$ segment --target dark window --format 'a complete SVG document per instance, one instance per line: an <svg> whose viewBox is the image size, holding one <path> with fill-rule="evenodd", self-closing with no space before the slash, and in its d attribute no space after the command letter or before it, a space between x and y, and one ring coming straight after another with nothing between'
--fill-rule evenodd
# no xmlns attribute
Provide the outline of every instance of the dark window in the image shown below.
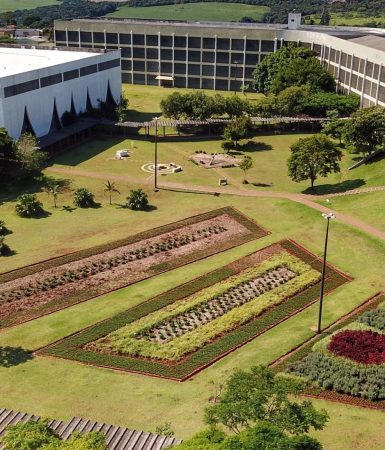
<svg viewBox="0 0 385 450"><path fill-rule="evenodd" d="M189 64L188 69L188 74L191 75L200 75L200 66L195 64Z"/></svg>
<svg viewBox="0 0 385 450"><path fill-rule="evenodd" d="M157 60L159 58L158 49L156 48L147 48L146 51L146 55L147 59L155 59Z"/></svg>
<svg viewBox="0 0 385 450"><path fill-rule="evenodd" d="M367 63L366 72L368 76L372 77L372 76L374 65L372 62L368 61Z"/></svg>
<svg viewBox="0 0 385 450"><path fill-rule="evenodd" d="M243 54L241 53L232 53L231 56L231 63L235 64L235 63L239 64L243 64Z"/></svg>
<svg viewBox="0 0 385 450"><path fill-rule="evenodd" d="M91 44L86 44L82 43L81 47L84 48L93 48Z"/></svg>
<svg viewBox="0 0 385 450"><path fill-rule="evenodd" d="M5 97L9 97L27 92L34 90L39 89L39 81L40 80L37 79L33 80L7 87L4 88L4 93Z"/></svg>
<svg viewBox="0 0 385 450"><path fill-rule="evenodd" d="M174 80L174 86L177 87L185 87L186 85L186 78L184 77L175 77Z"/></svg>
<svg viewBox="0 0 385 450"><path fill-rule="evenodd" d="M94 32L93 35L93 39L94 43L104 43L105 38L104 33L98 32Z"/></svg>
<svg viewBox="0 0 385 450"><path fill-rule="evenodd" d="M80 46L76 43L70 43L69 42L68 47L78 47ZM103 47L104 49L104 46Z"/></svg>
<svg viewBox="0 0 385 450"><path fill-rule="evenodd" d="M213 76L214 74L214 66L212 65L203 65L202 68L202 75L209 76Z"/></svg>
<svg viewBox="0 0 385 450"><path fill-rule="evenodd" d="M244 40L240 39L232 39L231 44L231 49L234 50L244 50Z"/></svg>
<svg viewBox="0 0 385 450"><path fill-rule="evenodd" d="M330 54L330 59L332 62L336 62L336 55L337 53L335 49L331 49Z"/></svg>
<svg viewBox="0 0 385 450"><path fill-rule="evenodd" d="M230 47L230 41L229 39L219 38L217 40L217 49L224 50L228 50Z"/></svg>
<svg viewBox="0 0 385 450"><path fill-rule="evenodd" d="M131 58L131 47L122 47L121 50L121 54L122 58Z"/></svg>
<svg viewBox="0 0 385 450"><path fill-rule="evenodd" d="M188 51L188 60L192 62L199 62L201 58L200 56L200 52L198 51Z"/></svg>
<svg viewBox="0 0 385 450"><path fill-rule="evenodd" d="M133 77L133 83L136 84L145 84L145 75L143 74L135 74L134 72Z"/></svg>
<svg viewBox="0 0 385 450"><path fill-rule="evenodd" d="M215 49L215 39L213 38L203 38L203 48L208 49Z"/></svg>
<svg viewBox="0 0 385 450"><path fill-rule="evenodd" d="M202 55L202 61L205 62L214 62L215 60L215 53L213 52L203 52Z"/></svg>
<svg viewBox="0 0 385 450"><path fill-rule="evenodd" d="M132 69L132 62L129 60L122 60L121 65L122 70L126 70L127 71Z"/></svg>
<svg viewBox="0 0 385 450"><path fill-rule="evenodd" d="M138 61L134 60L133 63L133 70L136 71L140 71L144 72L145 70L145 62L143 61Z"/></svg>
<svg viewBox="0 0 385 450"><path fill-rule="evenodd" d="M214 89L214 80L212 79L207 79L203 78L202 81L202 88L205 89Z"/></svg>
<svg viewBox="0 0 385 450"><path fill-rule="evenodd" d="M161 46L170 47L172 47L173 43L172 44L173 39L172 36L161 36Z"/></svg>
<svg viewBox="0 0 385 450"><path fill-rule="evenodd" d="M376 64L374 64L373 77L373 78L377 80L379 75L379 66Z"/></svg>
<svg viewBox="0 0 385 450"><path fill-rule="evenodd" d="M136 45L144 45L144 35L140 34L133 34L133 44Z"/></svg>
<svg viewBox="0 0 385 450"><path fill-rule="evenodd" d="M188 47L191 48L200 48L201 46L201 38L199 37L189 37L188 40Z"/></svg>
<svg viewBox="0 0 385 450"><path fill-rule="evenodd" d="M159 66L158 62L154 61L148 61L147 64L147 71L150 72L154 72L158 73L159 71Z"/></svg>
<svg viewBox="0 0 385 450"><path fill-rule="evenodd" d="M158 46L158 35L147 35L146 38L146 45L149 46Z"/></svg>
<svg viewBox="0 0 385 450"><path fill-rule="evenodd" d="M145 48L133 47L133 57L136 58L140 58L144 59L145 57Z"/></svg>
<svg viewBox="0 0 385 450"><path fill-rule="evenodd" d="M359 71L359 65L360 59L356 57L354 57L353 64L353 70L358 71Z"/></svg>
<svg viewBox="0 0 385 450"><path fill-rule="evenodd" d="M147 85L158 85L158 80L157 80L155 75L148 75L147 78Z"/></svg>
<svg viewBox="0 0 385 450"><path fill-rule="evenodd" d="M87 32L81 31L80 34L80 38L82 43L84 43L84 42L88 43L92 42L92 34L91 32Z"/></svg>
<svg viewBox="0 0 385 450"><path fill-rule="evenodd" d="M78 69L74 69L74 70L67 71L63 73L63 80L66 81L80 77L79 76L79 71Z"/></svg>
<svg viewBox="0 0 385 450"><path fill-rule="evenodd" d="M161 49L161 60L171 60L173 59L172 50L166 49Z"/></svg>
<svg viewBox="0 0 385 450"><path fill-rule="evenodd" d="M131 74L123 73L122 74L122 82L125 83L131 83L132 81L132 76Z"/></svg>
<svg viewBox="0 0 385 450"><path fill-rule="evenodd" d="M261 54L260 57L259 62L262 62L263 60L267 55Z"/></svg>
<svg viewBox="0 0 385 450"><path fill-rule="evenodd" d="M172 63L162 62L161 63L161 73L172 73Z"/></svg>
<svg viewBox="0 0 385 450"><path fill-rule="evenodd" d="M176 61L184 61L186 60L186 56L187 54L186 50L174 50L174 57Z"/></svg>
<svg viewBox="0 0 385 450"><path fill-rule="evenodd" d="M97 72L97 66L95 63L94 65L90 65L85 67L80 68L80 75L81 77L84 76Z"/></svg>
<svg viewBox="0 0 385 450"><path fill-rule="evenodd" d="M249 79L253 78L253 74L254 68L245 68L245 78L251 78Z"/></svg>
<svg viewBox="0 0 385 450"><path fill-rule="evenodd" d="M105 61L98 64L98 70L101 71L102 71L117 67L120 67L120 59L113 59L115 60Z"/></svg>
<svg viewBox="0 0 385 450"><path fill-rule="evenodd" d="M174 66L174 72L177 74L185 74L186 72L186 64L179 63L175 63Z"/></svg>
<svg viewBox="0 0 385 450"><path fill-rule="evenodd" d="M228 64L229 62L229 54L227 53L222 52L218 52L217 55L217 62L219 63L223 63Z"/></svg>
<svg viewBox="0 0 385 450"><path fill-rule="evenodd" d="M379 99L381 102L385 102L385 87L381 85L379 89Z"/></svg>
<svg viewBox="0 0 385 450"><path fill-rule="evenodd" d="M216 71L216 75L219 77L226 77L226 79L229 75L229 70L228 66L217 66Z"/></svg>
<svg viewBox="0 0 385 450"><path fill-rule="evenodd" d="M238 79L237 81L233 80L230 81L230 90L235 92L237 91L239 92L242 85L242 81Z"/></svg>
<svg viewBox="0 0 385 450"><path fill-rule="evenodd" d="M184 36L175 36L174 41L174 46L177 47L186 47L186 37Z"/></svg>
<svg viewBox="0 0 385 450"><path fill-rule="evenodd" d="M68 31L68 40L71 42L78 42L79 40L79 32L77 31Z"/></svg>
<svg viewBox="0 0 385 450"><path fill-rule="evenodd" d="M120 38L120 44L131 44L131 35L129 34L120 34L119 40Z"/></svg>
<svg viewBox="0 0 385 450"><path fill-rule="evenodd" d="M258 55L256 54L246 54L246 65L256 65L258 62Z"/></svg>
<svg viewBox="0 0 385 450"><path fill-rule="evenodd" d="M106 33L106 42L109 44L117 44L118 42L118 37L117 33Z"/></svg>
<svg viewBox="0 0 385 450"><path fill-rule="evenodd" d="M55 30L55 40L58 41L66 41L66 32L64 31L59 30Z"/></svg>
<svg viewBox="0 0 385 450"><path fill-rule="evenodd" d="M200 79L198 78L188 78L188 87L191 88L199 89L200 87Z"/></svg>
<svg viewBox="0 0 385 450"><path fill-rule="evenodd" d="M321 47L322 49L321 45L317 44L314 44L313 49L314 53L315 52L319 57L321 53Z"/></svg>
<svg viewBox="0 0 385 450"><path fill-rule="evenodd" d="M228 81L226 80L221 80L217 79L216 82L216 89L219 90L228 90Z"/></svg>
<svg viewBox="0 0 385 450"><path fill-rule="evenodd" d="M346 68L347 58L347 54L343 53L341 55L341 66L345 66Z"/></svg>
<svg viewBox="0 0 385 450"><path fill-rule="evenodd" d="M259 41L257 40L247 40L246 45L246 49L247 51L251 51L258 52L259 50Z"/></svg>
<svg viewBox="0 0 385 450"><path fill-rule="evenodd" d="M56 74L40 78L40 83L41 87L45 87L60 83L62 82L62 74L60 73L61 74Z"/></svg>
<svg viewBox="0 0 385 450"><path fill-rule="evenodd" d="M264 52L273 52L274 50L274 41L261 40L261 51Z"/></svg>
<svg viewBox="0 0 385 450"><path fill-rule="evenodd" d="M329 57L329 48L325 46L324 49L324 56L323 54L324 59L328 59Z"/></svg>

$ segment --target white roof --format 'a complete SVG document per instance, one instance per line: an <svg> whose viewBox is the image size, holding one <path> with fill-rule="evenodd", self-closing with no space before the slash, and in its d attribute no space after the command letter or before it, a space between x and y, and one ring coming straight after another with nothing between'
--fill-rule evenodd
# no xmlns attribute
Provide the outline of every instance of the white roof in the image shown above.
<svg viewBox="0 0 385 450"><path fill-rule="evenodd" d="M28 49L4 47L0 47L0 77L10 76L34 70L41 69L61 64L84 59L94 57L100 53L55 50L48 50Z"/></svg>

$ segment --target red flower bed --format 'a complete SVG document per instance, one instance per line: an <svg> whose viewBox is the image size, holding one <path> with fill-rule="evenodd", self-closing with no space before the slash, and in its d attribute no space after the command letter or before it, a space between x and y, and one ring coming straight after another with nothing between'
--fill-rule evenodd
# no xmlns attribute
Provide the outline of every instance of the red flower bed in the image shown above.
<svg viewBox="0 0 385 450"><path fill-rule="evenodd" d="M327 349L336 355L345 357L353 360L359 363L366 364L374 364L379 365L385 363L385 335L380 334L372 331L354 331L346 330L334 335L331 340Z"/></svg>

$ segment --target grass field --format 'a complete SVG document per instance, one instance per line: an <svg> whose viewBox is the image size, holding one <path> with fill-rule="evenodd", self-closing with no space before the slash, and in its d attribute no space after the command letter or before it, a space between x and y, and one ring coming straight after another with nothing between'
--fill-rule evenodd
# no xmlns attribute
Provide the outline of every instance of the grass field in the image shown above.
<svg viewBox="0 0 385 450"><path fill-rule="evenodd" d="M332 13L330 23L331 26L370 26L374 23L380 23L383 27L385 23L385 15L377 17L372 16L366 17L368 16L362 16L356 13L350 13L342 14ZM311 17L317 25L320 21L321 16L319 15L312 15Z"/></svg>
<svg viewBox="0 0 385 450"><path fill-rule="evenodd" d="M257 6L235 3L214 3L198 3L143 7L136 7L122 6L116 11L110 14L109 17L126 18L172 20L209 21L239 21L244 17L251 17L257 21L262 21L264 15L271 9L266 6Z"/></svg>
<svg viewBox="0 0 385 450"><path fill-rule="evenodd" d="M59 0L0 0L0 13L8 11L11 11L27 9L33 9L40 6L47 6L56 4L60 3Z"/></svg>

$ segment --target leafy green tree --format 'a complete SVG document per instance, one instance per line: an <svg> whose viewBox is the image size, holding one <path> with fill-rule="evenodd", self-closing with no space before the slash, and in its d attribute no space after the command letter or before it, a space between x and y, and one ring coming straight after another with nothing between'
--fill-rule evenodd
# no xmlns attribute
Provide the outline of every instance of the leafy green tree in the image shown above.
<svg viewBox="0 0 385 450"><path fill-rule="evenodd" d="M9 135L6 129L4 128L0 128L0 161L4 159L6 161L10 160L15 157L14 153L15 149L14 141L13 140Z"/></svg>
<svg viewBox="0 0 385 450"><path fill-rule="evenodd" d="M112 202L112 194L115 193L120 194L120 193L115 184L115 183L109 180L107 180L107 182L103 185L105 186L104 193L108 193L109 197L109 203L111 206Z"/></svg>
<svg viewBox="0 0 385 450"><path fill-rule="evenodd" d="M303 98L302 105L302 112L312 116L324 117L328 115L328 111L332 110L336 111L339 117L347 117L359 109L360 105L360 97L355 94L344 95L333 92L326 92L318 91L316 92L310 92Z"/></svg>
<svg viewBox="0 0 385 450"><path fill-rule="evenodd" d="M231 150L235 149L234 142L230 140L226 140L221 143L221 147L227 155Z"/></svg>
<svg viewBox="0 0 385 450"><path fill-rule="evenodd" d="M47 422L42 421L42 422L30 421L7 427L3 437L2 436L2 441L5 450L37 450L49 445L55 444L59 444L60 440L54 432L48 427Z"/></svg>
<svg viewBox="0 0 385 450"><path fill-rule="evenodd" d="M38 217L42 215L43 211L43 206L41 202L37 198L36 194L30 194L26 193L21 195L17 198L17 202L15 206L15 210L17 214L21 217L31 218L32 217Z"/></svg>
<svg viewBox="0 0 385 450"><path fill-rule="evenodd" d="M136 210L145 210L148 205L148 197L146 193L141 189L135 189L137 190L132 190L131 189L130 194L127 198L127 206L129 209Z"/></svg>
<svg viewBox="0 0 385 450"><path fill-rule="evenodd" d="M248 183L247 178L246 180L247 173L253 166L253 162L252 158L248 155L245 155L242 160L240 164L239 163L239 168L243 171L244 175L244 178L243 183L246 184Z"/></svg>
<svg viewBox="0 0 385 450"><path fill-rule="evenodd" d="M165 98L161 100L160 105L162 113L164 116L175 120L179 120L183 117L185 113L184 100L184 96L178 92L174 92Z"/></svg>
<svg viewBox="0 0 385 450"><path fill-rule="evenodd" d="M240 117L249 112L249 102L245 99L233 95L225 98L224 104L224 108L223 112L231 118L236 118Z"/></svg>
<svg viewBox="0 0 385 450"><path fill-rule="evenodd" d="M291 155L288 161L288 170L290 178L296 182L307 180L311 180L311 187L314 188L314 183L318 176L325 177L331 173L340 171L339 162L342 157L342 153L330 139L321 134L306 138L301 139L296 143L291 146Z"/></svg>
<svg viewBox="0 0 385 450"><path fill-rule="evenodd" d="M342 143L342 139L346 123L345 120L339 118L338 111L332 110L327 113L328 121L326 121L322 124L322 128L323 128L322 132L326 135L339 140L340 146Z"/></svg>
<svg viewBox="0 0 385 450"><path fill-rule="evenodd" d="M16 157L20 164L23 175L35 175L39 173L42 169L46 161L47 157L46 153L41 151L38 146L38 142L35 136L29 133L23 133L19 139L16 143L16 152L15 150Z"/></svg>
<svg viewBox="0 0 385 450"><path fill-rule="evenodd" d="M115 110L115 114L117 118L120 123L127 121L129 112L128 109L129 104L129 100L122 95L119 103L116 107Z"/></svg>
<svg viewBox="0 0 385 450"><path fill-rule="evenodd" d="M0 235L0 256L7 256L11 254L11 250L9 246L5 243L5 237L2 235Z"/></svg>
<svg viewBox="0 0 385 450"><path fill-rule="evenodd" d="M385 109L381 107L371 107L360 110L353 114L350 120L346 121L343 134L347 143L352 145L356 152L366 153L370 154L377 150L384 148L385 140Z"/></svg>
<svg viewBox="0 0 385 450"><path fill-rule="evenodd" d="M240 140L246 137L252 126L250 118L246 116L242 116L233 121L228 123L224 131L224 138L228 141L232 141L235 148L238 147Z"/></svg>
<svg viewBox="0 0 385 450"><path fill-rule="evenodd" d="M86 208L95 207L96 205L94 198L94 194L89 191L88 189L84 188L79 188L73 193L74 199L74 204L79 207L82 208Z"/></svg>

